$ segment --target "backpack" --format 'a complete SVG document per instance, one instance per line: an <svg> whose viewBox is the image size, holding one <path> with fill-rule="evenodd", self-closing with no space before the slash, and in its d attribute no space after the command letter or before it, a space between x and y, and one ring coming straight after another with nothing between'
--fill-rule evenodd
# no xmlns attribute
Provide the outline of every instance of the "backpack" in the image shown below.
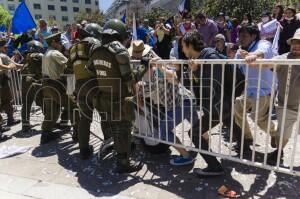
<svg viewBox="0 0 300 199"><path fill-rule="evenodd" d="M230 64L225 64L224 81L224 93L226 93L228 95L232 96L233 91L233 85L234 69L234 65ZM236 73L235 92L235 98L241 96L244 91L245 87L245 76L242 72L239 67L236 67ZM220 59L227 59L227 57L226 56L219 53L215 50L212 51L212 49L207 48L202 51L207 51L205 52L201 52L207 55L205 56L207 57L211 55L215 55Z"/></svg>

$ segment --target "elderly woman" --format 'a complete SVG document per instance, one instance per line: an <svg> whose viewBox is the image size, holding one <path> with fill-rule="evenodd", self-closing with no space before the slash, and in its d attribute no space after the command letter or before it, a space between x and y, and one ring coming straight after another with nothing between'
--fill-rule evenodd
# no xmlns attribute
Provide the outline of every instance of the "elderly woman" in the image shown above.
<svg viewBox="0 0 300 199"><path fill-rule="evenodd" d="M280 34L279 43L279 52L278 50L279 55L286 53L290 51L290 47L287 43L287 40L293 37L294 34L299 27L300 29L300 22L296 17L296 9L292 7L287 7L284 12L284 18L280 23L282 27L282 30Z"/></svg>

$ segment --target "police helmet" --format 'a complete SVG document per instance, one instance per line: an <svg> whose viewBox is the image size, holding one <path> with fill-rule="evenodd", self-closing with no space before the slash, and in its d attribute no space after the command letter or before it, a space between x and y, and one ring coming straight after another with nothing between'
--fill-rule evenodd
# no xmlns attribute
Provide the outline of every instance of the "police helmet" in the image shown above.
<svg viewBox="0 0 300 199"><path fill-rule="evenodd" d="M115 34L121 37L123 41L127 36L127 33L125 24L121 21L117 19L112 19L105 23L105 24L103 28L103 34L115 35Z"/></svg>
<svg viewBox="0 0 300 199"><path fill-rule="evenodd" d="M93 37L97 39L99 39L101 37L102 27L96 23L91 23L87 24L84 28L80 28L79 30L79 34L83 37Z"/></svg>
<svg viewBox="0 0 300 199"><path fill-rule="evenodd" d="M42 43L38 41L34 40L30 41L27 44L27 49L28 49L27 51L31 53L44 53L44 48Z"/></svg>

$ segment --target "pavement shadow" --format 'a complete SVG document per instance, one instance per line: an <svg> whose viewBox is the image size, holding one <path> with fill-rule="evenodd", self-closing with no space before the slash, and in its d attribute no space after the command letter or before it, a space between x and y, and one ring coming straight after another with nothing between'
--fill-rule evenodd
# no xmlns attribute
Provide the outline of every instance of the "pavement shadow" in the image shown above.
<svg viewBox="0 0 300 199"><path fill-rule="evenodd" d="M133 154L134 159L143 160L144 166L142 170L136 173L126 174L117 174L115 171L116 165L114 157L110 156L104 160L98 160L95 154L91 159L84 161L80 160L78 153L78 145L71 140L70 135L64 135L62 139L58 142L53 142L46 145L37 147L32 151L32 155L36 157L45 157L54 155L58 155L58 163L67 170L74 173L80 186L94 196L113 196L131 188L133 185L140 184L139 188L146 184L169 192L183 198L199 198L200 195L203 199L222 198L217 193L218 188L224 185L237 192L243 198L270 198L270 196L284 196L287 198L297 198L300 190L300 182L299 178L292 178L288 175L281 174L225 160L221 160L225 170L225 175L218 177L202 178L192 173L193 165L178 167L173 167L168 163L171 157L170 153L155 155L145 151L141 145L137 145L137 148ZM244 187L235 177L238 175L246 175L242 178L247 182L248 187ZM91 143L97 147L101 142L99 138L91 135ZM255 175L254 182L248 179L249 174ZM276 179L271 182L271 177ZM261 157L261 154L256 155ZM136 192L136 187L133 192ZM198 155L198 162L200 160ZM135 197L136 195L130 196Z"/></svg>
<svg viewBox="0 0 300 199"><path fill-rule="evenodd" d="M11 136L13 136L17 138L30 138L39 134L40 134L40 131L35 129L31 129L26 132L21 131L23 130L18 131ZM37 124L36 126L38 126Z"/></svg>

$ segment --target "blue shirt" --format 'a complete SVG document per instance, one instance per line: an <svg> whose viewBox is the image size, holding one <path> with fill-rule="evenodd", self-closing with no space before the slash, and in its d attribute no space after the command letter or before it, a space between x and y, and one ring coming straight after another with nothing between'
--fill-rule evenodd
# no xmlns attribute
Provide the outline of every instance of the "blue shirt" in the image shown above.
<svg viewBox="0 0 300 199"><path fill-rule="evenodd" d="M45 39L46 38L51 35L52 35L52 33L50 29L48 28L44 30L41 32L42 37L43 35L43 39L42 43L44 48L48 48L48 45ZM39 35L38 31L35 35L35 39L38 40L39 40Z"/></svg>
<svg viewBox="0 0 300 199"><path fill-rule="evenodd" d="M272 89L272 85L273 73L270 69L261 69L261 83L259 92L259 96L257 96L258 83L259 73L259 68L248 67L248 75L247 93L247 97L255 98L270 95ZM265 40L261 40L257 42L253 42L248 49L248 52L252 52L259 51L263 53L264 55L264 59L271 59L273 56L272 48L272 44L269 42ZM246 68L249 65L244 65L239 65L242 71L246 76ZM237 60L238 59L242 59L241 58L239 51L238 51L236 55Z"/></svg>
<svg viewBox="0 0 300 199"><path fill-rule="evenodd" d="M137 28L137 39L139 40L143 40L143 41L145 44L147 39L148 33L148 31L143 27L141 26Z"/></svg>

